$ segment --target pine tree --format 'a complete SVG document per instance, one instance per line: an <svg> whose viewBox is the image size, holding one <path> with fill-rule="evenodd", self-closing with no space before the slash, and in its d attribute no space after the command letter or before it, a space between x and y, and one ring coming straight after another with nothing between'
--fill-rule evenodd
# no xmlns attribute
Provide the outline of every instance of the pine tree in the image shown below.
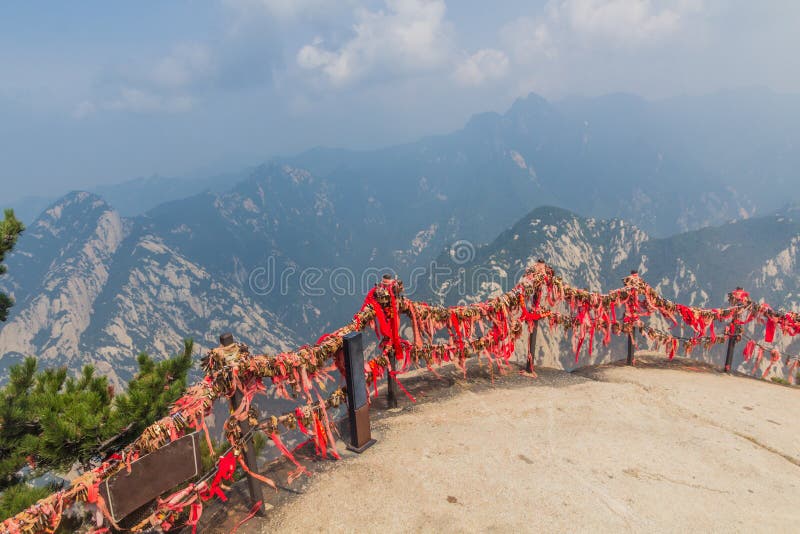
<svg viewBox="0 0 800 534"><path fill-rule="evenodd" d="M35 436L40 433L41 427L37 418L31 416L31 407L30 390L35 382L36 364L36 358L26 358L22 363L11 367L9 371L9 382L0 392L0 489L14 482L14 473L24 464L26 455L22 453L30 443L30 436Z"/></svg>
<svg viewBox="0 0 800 534"><path fill-rule="evenodd" d="M9 383L0 390L0 492L0 510L9 514L22 510L40 498L41 490L29 487L18 475L21 468L29 464L35 477L48 470L66 471L77 462L84 464L97 457L104 445L113 437L115 447L122 447L137 437L146 426L167 414L169 406L185 391L188 371L192 364L193 341L185 339L183 353L158 363L144 353L138 356L139 372L129 384L126 392L115 397L106 377L97 376L93 367L88 364L77 377L69 376L66 368L37 370L37 359L30 357L9 369Z"/></svg>
<svg viewBox="0 0 800 534"><path fill-rule="evenodd" d="M86 463L94 454L98 443L114 430L107 426L110 414L111 397L106 378L95 376L94 367L86 365L79 377L69 377L66 368L52 369L37 372L37 362L35 358L26 358L22 364L10 367L10 383L2 390L0 410L0 449L3 453L3 459L0 463L0 487L18 482L16 472L27 463L32 467L63 470L69 469L75 461Z"/></svg>
<svg viewBox="0 0 800 534"><path fill-rule="evenodd" d="M128 385L127 391L114 399L114 412L112 416L112 426L120 431L130 426L130 433L137 435L150 423L166 415L169 405L177 399L186 388L186 375L192 364L193 340L185 339L183 353L173 358L157 362L143 352L138 357L139 372Z"/></svg>
<svg viewBox="0 0 800 534"><path fill-rule="evenodd" d="M13 211L9 209L5 211L5 216L4 220L0 221L0 276L6 272L6 267L3 263L6 253L11 251L19 236L24 230L23 224L15 218ZM9 296L4 293L0 292L0 322L6 321L8 314L8 309L13 305L13 301Z"/></svg>
<svg viewBox="0 0 800 534"><path fill-rule="evenodd" d="M37 501L44 498L52 492L51 488L45 487L35 488L27 486L23 484L20 484L9 488L0 497L0 519L9 517L18 513L19 511L24 510Z"/></svg>

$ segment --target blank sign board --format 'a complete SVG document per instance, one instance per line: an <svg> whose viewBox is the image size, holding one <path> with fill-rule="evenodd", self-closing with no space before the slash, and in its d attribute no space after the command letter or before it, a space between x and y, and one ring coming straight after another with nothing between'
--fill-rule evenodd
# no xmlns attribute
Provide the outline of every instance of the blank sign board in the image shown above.
<svg viewBox="0 0 800 534"><path fill-rule="evenodd" d="M348 400L349 405L354 409L358 409L367 404L367 394L364 370L364 359L362 333L358 332L353 332L344 336L343 341L343 347L345 360L346 380Z"/></svg>
<svg viewBox="0 0 800 534"><path fill-rule="evenodd" d="M132 463L130 473L125 469L104 481L100 488L101 494L106 501L111 515L115 522L179 485L200 474L202 468L199 433L195 432L172 442Z"/></svg>

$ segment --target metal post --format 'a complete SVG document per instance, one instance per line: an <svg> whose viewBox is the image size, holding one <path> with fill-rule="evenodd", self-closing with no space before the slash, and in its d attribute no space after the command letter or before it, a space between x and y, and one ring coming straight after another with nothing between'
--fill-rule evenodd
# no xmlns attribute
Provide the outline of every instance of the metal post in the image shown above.
<svg viewBox="0 0 800 534"><path fill-rule="evenodd" d="M343 341L345 372L347 391L348 417L350 425L350 441L347 446L348 450L361 453L376 442L371 438L369 412L364 371L364 357L362 336L361 332L353 332L344 336Z"/></svg>
<svg viewBox="0 0 800 534"><path fill-rule="evenodd" d="M244 456L244 461L250 471L258 473L258 461L257 454L252 438L246 444L243 452ZM252 476L247 475L248 490L251 500L251 504L254 505L259 502L264 502L261 483ZM243 394L237 390L231 398L230 401L231 412L235 411L243 400ZM231 333L220 334L220 345L227 346L233 344L234 340ZM248 419L239 422L242 437L248 435L251 429ZM257 514L263 515L263 508L259 508Z"/></svg>
<svg viewBox="0 0 800 534"><path fill-rule="evenodd" d="M732 369L734 351L737 338L739 332L739 328L736 323L738 318L738 313L735 311L729 327L730 331L730 335L728 342L725 365L724 372L730 373ZM729 301L732 306L734 303L734 292L729 294ZM742 290L742 288L737 286L736 291Z"/></svg>
<svg viewBox="0 0 800 534"><path fill-rule="evenodd" d="M535 372L534 368L535 362L537 339L538 329L538 320L533 322L531 331L529 337L529 348L527 361L525 369L527 373L533 373Z"/></svg>
<svg viewBox="0 0 800 534"><path fill-rule="evenodd" d="M532 324L531 331L529 335L529 348L525 371L529 373L535 374L535 364L538 330L538 320L535 320ZM540 290L538 288L533 295L535 309L538 310L538 306L541 296ZM544 263L543 259L538 259L538 263Z"/></svg>
<svg viewBox="0 0 800 534"><path fill-rule="evenodd" d="M395 369L397 354L390 350L391 355L389 358L389 373L387 377L387 404L388 408L395 408L398 406L396 386L391 373L395 373L396 367ZM384 283L388 283L393 277L389 274L384 274L383 279ZM389 286L389 291L394 291L394 289ZM392 310L391 314L397 312L397 310ZM398 320L400 319L394 318L391 320Z"/></svg>
<svg viewBox="0 0 800 534"><path fill-rule="evenodd" d="M634 345L635 327L635 323L631 323L632 329L628 336L628 340L627 365L633 366L635 362L634 353ZM630 275L633 276L638 276L638 270L631 270ZM626 317L627 315L627 309L626 311Z"/></svg>
<svg viewBox="0 0 800 534"><path fill-rule="evenodd" d="M244 454L244 460L248 468L254 472L258 473L258 462L257 453L252 439L249 439L245 447ZM263 495L261 483L253 477L247 474L248 489L251 500L251 504L254 505L258 502L263 502ZM231 409L235 410L242 401L243 395L237 391L231 399ZM245 419L239 423L242 435L247 435L251 429L249 422ZM258 509L260 515L262 509Z"/></svg>
<svg viewBox="0 0 800 534"><path fill-rule="evenodd" d="M394 380L391 375L395 370L395 365L396 357L393 351L390 351L389 362L389 368L390 374L387 375L387 404L388 408L397 408L398 404L396 386Z"/></svg>
<svg viewBox="0 0 800 534"><path fill-rule="evenodd" d="M724 372L729 373L731 372L731 370L734 352L734 348L736 343L736 332L737 328L735 324L731 324L731 328L733 331L732 335L729 337L728 342L726 357Z"/></svg>
<svg viewBox="0 0 800 534"><path fill-rule="evenodd" d="M635 333L635 327L628 336L628 346L627 361L627 365L631 366L634 365L634 344L633 340Z"/></svg>

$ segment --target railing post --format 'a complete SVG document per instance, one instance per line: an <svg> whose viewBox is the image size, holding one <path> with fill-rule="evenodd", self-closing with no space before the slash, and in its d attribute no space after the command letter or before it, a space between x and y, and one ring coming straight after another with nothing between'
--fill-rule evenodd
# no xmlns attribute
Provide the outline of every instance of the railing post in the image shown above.
<svg viewBox="0 0 800 534"><path fill-rule="evenodd" d="M387 404L388 408L397 408L398 404L396 386L392 375L396 370L396 361L397 355L390 351L391 355L389 358L389 373L387 377ZM392 276L389 274L383 274L383 283L387 286L388 290L394 292L394 288L389 284L392 280ZM397 312L397 310L391 310L392 315ZM400 319L392 318L392 320L398 320ZM399 295L395 295L396 298Z"/></svg>
<svg viewBox="0 0 800 534"><path fill-rule="evenodd" d="M726 358L724 371L727 373L731 372L733 358L736 341L736 334L737 326L733 323L730 328L734 331L729 338L727 348Z"/></svg>
<svg viewBox="0 0 800 534"><path fill-rule="evenodd" d="M538 319L532 323L532 327L529 336L529 348L527 360L525 370L529 373L535 373L535 360L537 340L538 330Z"/></svg>
<svg viewBox="0 0 800 534"><path fill-rule="evenodd" d="M631 331L628 335L627 350L627 359L626 364L629 366L633 366L635 363L634 350L634 339L636 328L635 323L631 323ZM631 270L630 275L633 276L638 276L638 270ZM627 317L627 309L626 311L626 319Z"/></svg>
<svg viewBox="0 0 800 534"><path fill-rule="evenodd" d="M739 328L736 323L738 318L738 313L734 312L729 328L729 334L724 372L729 373L731 372L736 341L737 341L738 331ZM732 306L734 303L734 292L729 294L729 302ZM742 287L737 287L735 291L741 291Z"/></svg>
<svg viewBox="0 0 800 534"><path fill-rule="evenodd" d="M529 343L527 359L525 371L532 374L535 374L535 362L537 342L538 332L538 325L539 319L533 321L529 335ZM536 289L533 295L534 303L537 310L538 310L538 306L541 296L541 289ZM537 262L544 265L544 260L538 258Z"/></svg>
<svg viewBox="0 0 800 534"><path fill-rule="evenodd" d="M345 372L347 391L348 416L350 427L350 438L347 448L357 453L361 453L376 442L371 437L369 413L369 408L364 371L364 357L362 336L361 332L353 332L344 336L343 341Z"/></svg>
<svg viewBox="0 0 800 534"><path fill-rule="evenodd" d="M250 471L258 473L258 461L257 454L252 438L246 444L243 452L244 456L244 461ZM259 502L264 502L261 483L253 477L248 474L247 479L248 489L252 506ZM243 394L237 390L231 398L230 403L231 412L235 411L241 403L243 399ZM221 346L228 346L234 343L234 339L232 333L224 333L219 337ZM240 429L242 437L250 434L251 428L248 419L239 422ZM263 506L256 513L263 516ZM214 451L210 451L213 457Z"/></svg>
<svg viewBox="0 0 800 534"><path fill-rule="evenodd" d="M627 365L633 366L635 362L634 355L634 346L635 326L631 331L628 336L627 355Z"/></svg>
<svg viewBox="0 0 800 534"><path fill-rule="evenodd" d="M388 408L397 408L398 404L396 386L392 375L395 371L396 357L392 351L389 357L389 373L387 376L387 404Z"/></svg>

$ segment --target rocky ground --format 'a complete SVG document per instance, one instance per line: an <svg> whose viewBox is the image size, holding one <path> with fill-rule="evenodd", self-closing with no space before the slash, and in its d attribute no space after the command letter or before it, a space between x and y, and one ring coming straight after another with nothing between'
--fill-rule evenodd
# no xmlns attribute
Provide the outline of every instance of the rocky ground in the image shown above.
<svg viewBox="0 0 800 534"><path fill-rule="evenodd" d="M640 360L636 368L613 365L585 369L579 372L541 371L537 380L514 373L491 380L484 368L473 367L465 378L453 370L436 379L425 372L404 382L419 401L414 404L402 397L399 410L385 410L382 398L374 404L373 426L377 444L361 455L346 453L342 462L310 462L315 475L287 488L282 466L272 470L284 483L280 492L264 491L268 503L265 517L251 519L239 532L256 532L611 531L749 531L796 532L800 527L800 390L744 377L727 376L693 363ZM226 531L247 513L242 489L237 487L225 517L211 509L205 517L205 531Z"/></svg>

